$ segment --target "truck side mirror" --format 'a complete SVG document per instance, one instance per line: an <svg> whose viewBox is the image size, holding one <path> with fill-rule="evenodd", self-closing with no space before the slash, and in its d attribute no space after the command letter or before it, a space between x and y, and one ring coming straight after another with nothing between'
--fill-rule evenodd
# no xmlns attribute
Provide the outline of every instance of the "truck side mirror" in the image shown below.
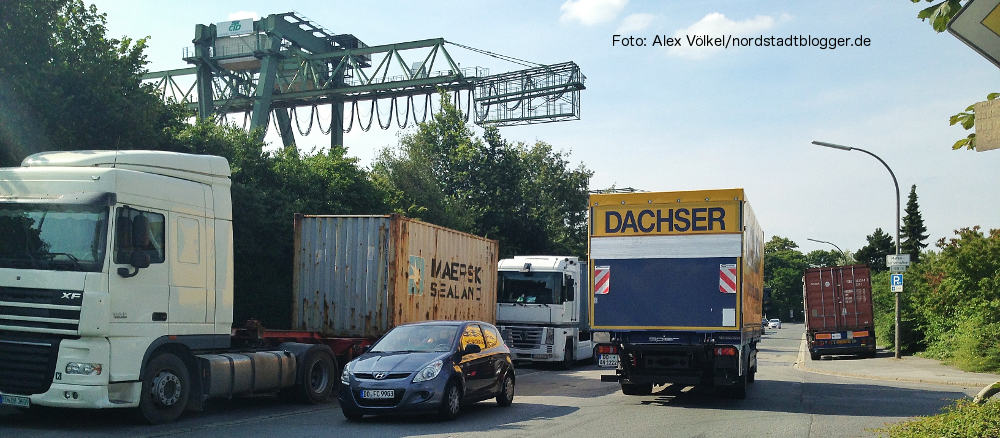
<svg viewBox="0 0 1000 438"><path fill-rule="evenodd" d="M150 258L149 254L143 251L134 251L132 255L130 263L133 267L141 269L142 268L148 268L150 265Z"/></svg>

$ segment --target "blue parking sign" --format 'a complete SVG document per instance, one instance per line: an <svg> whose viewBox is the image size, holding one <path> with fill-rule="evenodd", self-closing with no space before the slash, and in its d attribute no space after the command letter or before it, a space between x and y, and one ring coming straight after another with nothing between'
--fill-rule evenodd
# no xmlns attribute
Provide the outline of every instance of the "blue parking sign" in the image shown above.
<svg viewBox="0 0 1000 438"><path fill-rule="evenodd" d="M891 288L891 292L903 292L903 274L891 274L891 283L890 281Z"/></svg>

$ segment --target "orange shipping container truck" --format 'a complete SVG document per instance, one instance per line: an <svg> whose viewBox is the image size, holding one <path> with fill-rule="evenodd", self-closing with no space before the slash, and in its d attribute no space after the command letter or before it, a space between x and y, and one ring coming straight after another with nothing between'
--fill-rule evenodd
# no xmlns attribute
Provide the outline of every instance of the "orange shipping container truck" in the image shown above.
<svg viewBox="0 0 1000 438"><path fill-rule="evenodd" d="M346 216L296 215L294 219L295 246L293 282L293 329L320 333L326 336L377 338L396 325L426 320L478 320L495 324L498 251L498 241L488 239L397 215Z"/></svg>
<svg viewBox="0 0 1000 438"><path fill-rule="evenodd" d="M811 358L817 361L823 354L855 354L865 357L874 357L876 348L870 274L867 265L850 265L807 269L803 276L803 299L808 347Z"/></svg>

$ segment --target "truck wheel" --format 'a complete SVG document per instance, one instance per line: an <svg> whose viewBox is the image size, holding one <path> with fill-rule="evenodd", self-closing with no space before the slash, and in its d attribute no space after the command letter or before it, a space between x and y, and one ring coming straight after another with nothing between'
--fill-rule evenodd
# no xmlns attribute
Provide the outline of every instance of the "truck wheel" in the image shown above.
<svg viewBox="0 0 1000 438"><path fill-rule="evenodd" d="M738 378L738 382L728 388L728 393L731 398L738 399L746 399L748 391L749 370L743 373L744 374Z"/></svg>
<svg viewBox="0 0 1000 438"><path fill-rule="evenodd" d="M147 363L142 382L142 387L140 396L139 409L143 418L151 424L160 424L173 421L181 415L187 404L190 394L190 382L188 369L184 362L173 353L161 353Z"/></svg>
<svg viewBox="0 0 1000 438"><path fill-rule="evenodd" d="M749 369L747 379L749 383L751 383L755 382L755 375L757 371L757 367L756 365Z"/></svg>
<svg viewBox="0 0 1000 438"><path fill-rule="evenodd" d="M623 394L628 395L648 395L652 393L653 384L635 384L621 383L621 387Z"/></svg>
<svg viewBox="0 0 1000 438"><path fill-rule="evenodd" d="M499 407L507 407L512 404L514 397L514 379L508 374L503 379L500 390L495 398Z"/></svg>
<svg viewBox="0 0 1000 438"><path fill-rule="evenodd" d="M312 404L326 403L331 399L337 381L335 360L327 352L321 349L313 349L305 355L301 364L302 376L302 383L296 387L298 397L302 402Z"/></svg>
<svg viewBox="0 0 1000 438"><path fill-rule="evenodd" d="M810 356L811 360L817 361L821 360L821 354L813 352L810 352Z"/></svg>
<svg viewBox="0 0 1000 438"><path fill-rule="evenodd" d="M566 370L571 369L574 362L573 356L572 354L574 349L569 345L567 344L564 349L564 357L562 361L559 365L559 369Z"/></svg>
<svg viewBox="0 0 1000 438"><path fill-rule="evenodd" d="M453 420L459 415L461 407L461 392L459 386L454 381L450 381L447 385L443 393L443 397L439 411L440 418L446 420Z"/></svg>

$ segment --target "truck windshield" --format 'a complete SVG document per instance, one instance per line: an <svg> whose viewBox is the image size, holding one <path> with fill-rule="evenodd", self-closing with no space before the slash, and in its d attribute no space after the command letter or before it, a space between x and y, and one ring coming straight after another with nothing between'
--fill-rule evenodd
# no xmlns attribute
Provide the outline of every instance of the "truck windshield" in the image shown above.
<svg viewBox="0 0 1000 438"><path fill-rule="evenodd" d="M500 271L498 275L498 302L503 303L538 304L561 304L562 274L553 272L546 273L530 272L509 272Z"/></svg>
<svg viewBox="0 0 1000 438"><path fill-rule="evenodd" d="M104 262L109 210L104 206L22 204L0 203L0 268L63 270L99 272Z"/></svg>

